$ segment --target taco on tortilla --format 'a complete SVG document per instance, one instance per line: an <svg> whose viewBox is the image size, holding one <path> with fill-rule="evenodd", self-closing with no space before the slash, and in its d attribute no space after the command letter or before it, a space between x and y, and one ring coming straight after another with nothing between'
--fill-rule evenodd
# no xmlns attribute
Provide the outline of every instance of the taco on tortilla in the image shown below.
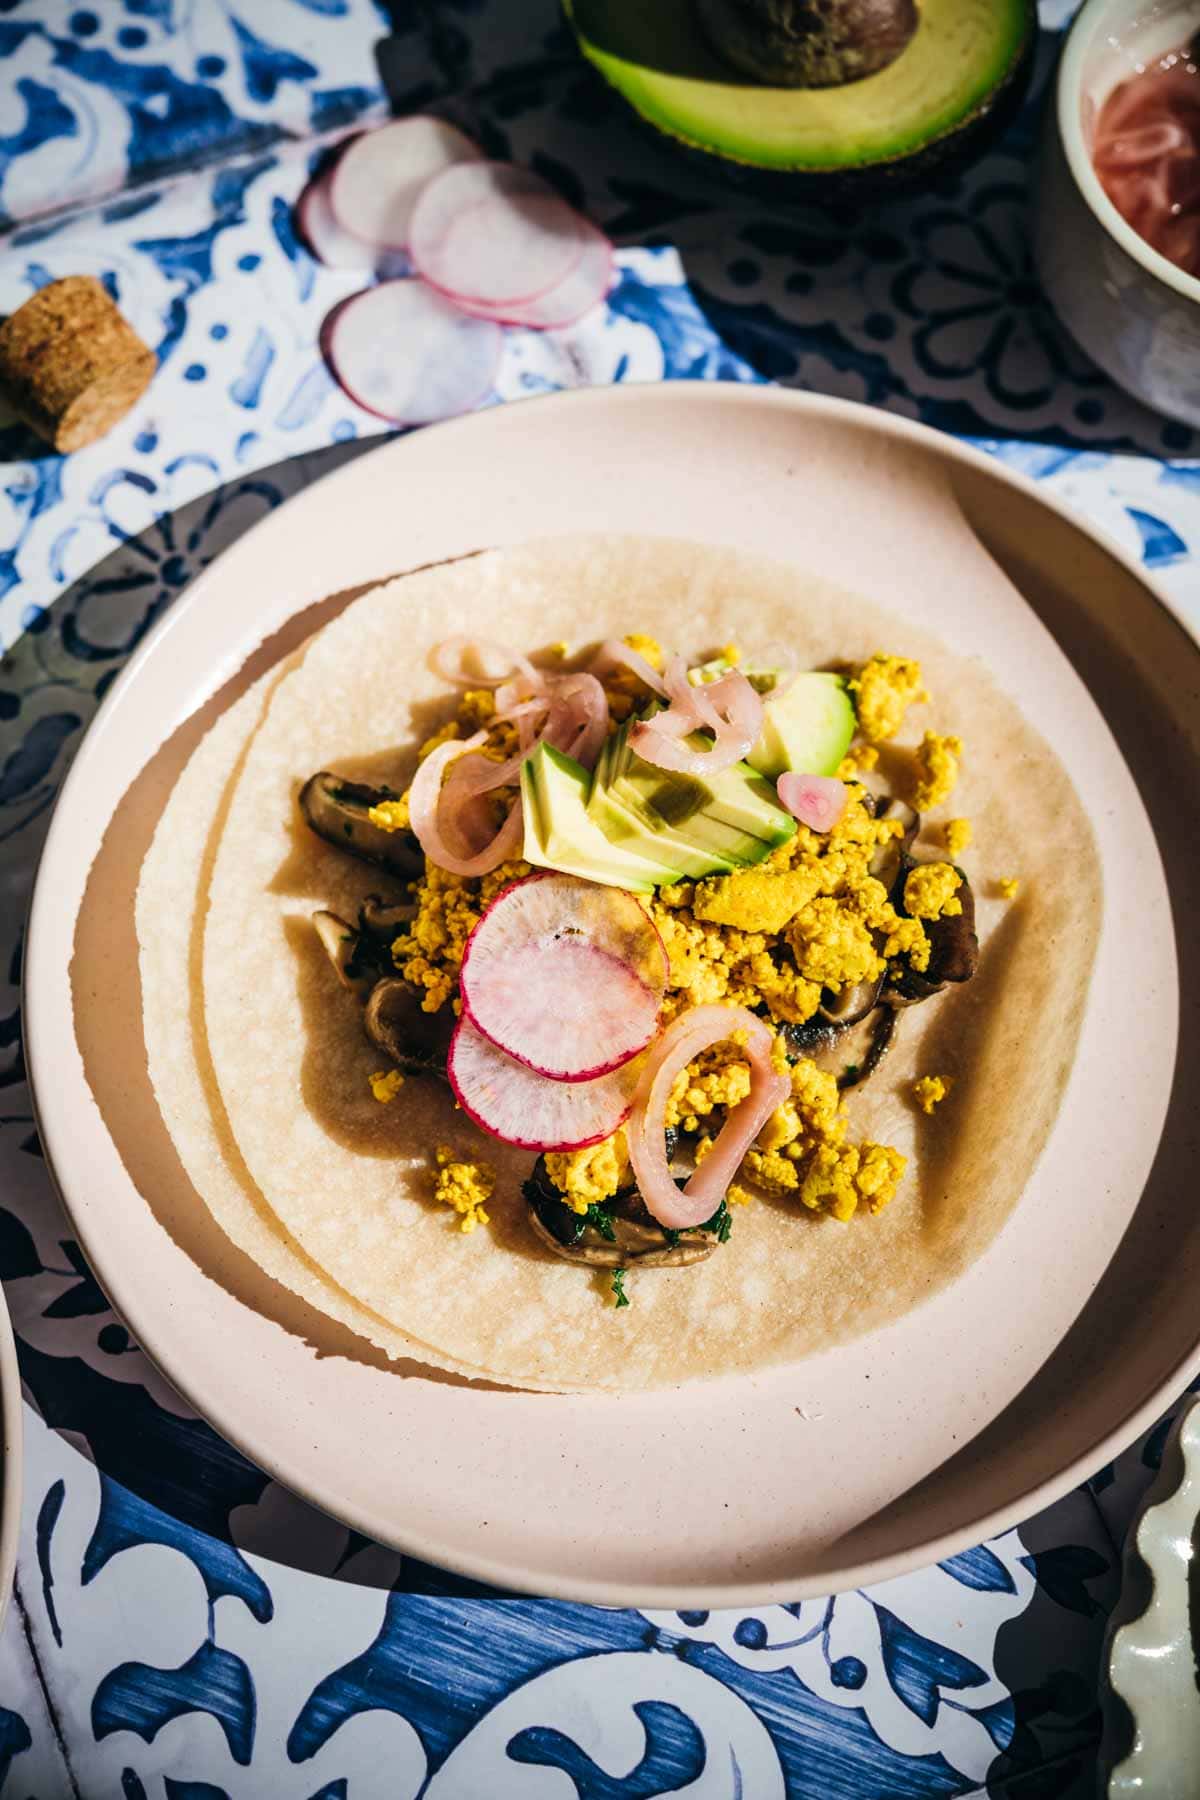
<svg viewBox="0 0 1200 1800"><path fill-rule="evenodd" d="M629 1390L764 1368L833 1346L909 1310L980 1256L1018 1200L1055 1115L1077 1037L1098 927L1101 879L1089 823L1054 752L983 670L864 599L745 553L647 537L553 538L400 577L360 597L209 734L171 797L143 871L137 909L149 1068L165 1119L197 1188L229 1234L271 1274L388 1352L520 1387ZM177 1021L181 966L190 988L189 1030Z"/></svg>

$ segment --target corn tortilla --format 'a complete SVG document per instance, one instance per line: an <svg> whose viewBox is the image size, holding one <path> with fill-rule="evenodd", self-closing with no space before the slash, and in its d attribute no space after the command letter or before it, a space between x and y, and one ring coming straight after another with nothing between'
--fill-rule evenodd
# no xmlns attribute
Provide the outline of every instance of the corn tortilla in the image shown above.
<svg viewBox="0 0 1200 1800"><path fill-rule="evenodd" d="M412 1359L465 1375L482 1374L434 1352L372 1313L334 1283L289 1236L258 1190L237 1149L212 1071L204 1022L199 966L208 896L208 874L236 773L282 672L265 675L225 712L198 745L173 790L141 870L135 910L143 1000L143 1022L149 1074L161 1114L189 1179L227 1236L269 1276L334 1320L347 1326L393 1359ZM179 1017L179 994L188 994L189 1016Z"/></svg>
<svg viewBox="0 0 1200 1800"><path fill-rule="evenodd" d="M1019 1199L1054 1119L1074 1054L1099 927L1102 877L1089 823L1059 759L981 668L873 604L787 567L741 553L654 538L553 538L402 577L363 596L315 638L302 662L280 680L236 778L212 873L203 965L204 1021L220 1096L247 1172L291 1240L354 1303L440 1354L510 1384L633 1390L787 1363L893 1320L949 1282L987 1247ZM562 637L574 645L637 630L696 656L734 638L747 650L783 640L803 667L864 658L881 649L920 658L934 703L901 742L914 743L925 723L963 736L967 753L951 810L973 818L982 961L977 978L902 1017L898 1043L871 1084L849 1097L850 1135L896 1145L911 1158L908 1177L890 1208L842 1224L766 1198L736 1212L732 1240L702 1265L630 1275L631 1307L614 1310L605 1281L544 1251L528 1231L519 1187L533 1160L477 1133L439 1081L410 1079L389 1107L374 1101L367 1079L379 1059L364 1042L357 1007L338 986L308 920L322 906L351 917L381 876L311 835L296 810L298 787L318 767L403 786L413 770L416 745L454 708L445 686L425 665L429 647L450 633L489 635L526 650ZM490 1225L466 1237L430 1198L433 1147L442 1141L499 1169ZM953 1096L928 1118L912 1106L911 1081L931 1070L955 1077ZM1018 904L988 902L988 875L1022 874Z"/></svg>

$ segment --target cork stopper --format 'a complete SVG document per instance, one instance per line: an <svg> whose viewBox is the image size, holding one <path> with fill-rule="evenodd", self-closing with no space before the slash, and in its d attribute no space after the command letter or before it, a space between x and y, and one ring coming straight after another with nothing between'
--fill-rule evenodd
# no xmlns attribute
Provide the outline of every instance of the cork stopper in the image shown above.
<svg viewBox="0 0 1200 1800"><path fill-rule="evenodd" d="M0 382L18 415L56 450L69 453L102 437L127 413L146 388L156 368L155 356L124 318L100 282L92 276L72 276L46 284L0 325Z"/></svg>

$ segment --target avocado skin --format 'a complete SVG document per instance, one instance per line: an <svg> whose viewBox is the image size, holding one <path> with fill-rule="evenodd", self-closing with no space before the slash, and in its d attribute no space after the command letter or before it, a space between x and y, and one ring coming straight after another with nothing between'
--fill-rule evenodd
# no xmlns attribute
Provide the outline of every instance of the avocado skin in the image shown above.
<svg viewBox="0 0 1200 1800"><path fill-rule="evenodd" d="M612 82L588 57L574 24L570 0L561 0L564 16L589 79L605 95L619 98L623 112L657 145L666 145L694 170L718 174L731 189L772 202L805 205L849 202L859 205L886 200L950 177L977 160L1004 132L1019 113L1027 95L1034 69L1038 34L1036 0L1025 0L1026 25L1021 50L982 103L948 130L900 156L845 167L777 169L741 161L715 149L705 149L685 141L645 118L616 83Z"/></svg>

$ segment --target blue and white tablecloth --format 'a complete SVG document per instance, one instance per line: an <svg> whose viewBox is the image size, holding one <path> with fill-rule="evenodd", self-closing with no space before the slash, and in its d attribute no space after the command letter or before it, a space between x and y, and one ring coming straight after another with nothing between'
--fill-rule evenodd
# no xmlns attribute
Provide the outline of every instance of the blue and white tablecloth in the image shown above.
<svg viewBox="0 0 1200 1800"><path fill-rule="evenodd" d="M1098 1731L1096 1672L1126 1523L1161 1449L1166 1424L1044 1516L947 1563L865 1592L736 1614L614 1611L493 1595L372 1545L290 1496L190 1414L109 1311L50 1193L25 1092L17 1001L23 914L48 813L82 731L130 650L196 571L258 516L383 429L332 385L315 348L320 319L361 280L318 268L295 240L292 202L333 134L390 109L432 105L480 137L491 152L538 166L615 235L621 276L605 307L565 334L509 333L495 399L576 385L689 377L784 381L883 405L973 438L1082 508L1166 581L1200 624L1200 467L1192 432L1155 418L1115 391L1055 327L1032 277L1024 240L1035 107L968 177L880 212L794 213L733 196L636 134L577 60L550 0L94 0L0 0L0 311L56 275L95 271L160 356L147 400L105 442L65 460L45 453L19 425L0 423L0 942L9 990L0 1003L0 1264L26 1381L27 1487L17 1594L0 1643L0 1793L16 1800L414 1800L597 1800L685 1793L699 1800L1091 1795ZM1045 4L1044 70L1070 4Z"/></svg>

